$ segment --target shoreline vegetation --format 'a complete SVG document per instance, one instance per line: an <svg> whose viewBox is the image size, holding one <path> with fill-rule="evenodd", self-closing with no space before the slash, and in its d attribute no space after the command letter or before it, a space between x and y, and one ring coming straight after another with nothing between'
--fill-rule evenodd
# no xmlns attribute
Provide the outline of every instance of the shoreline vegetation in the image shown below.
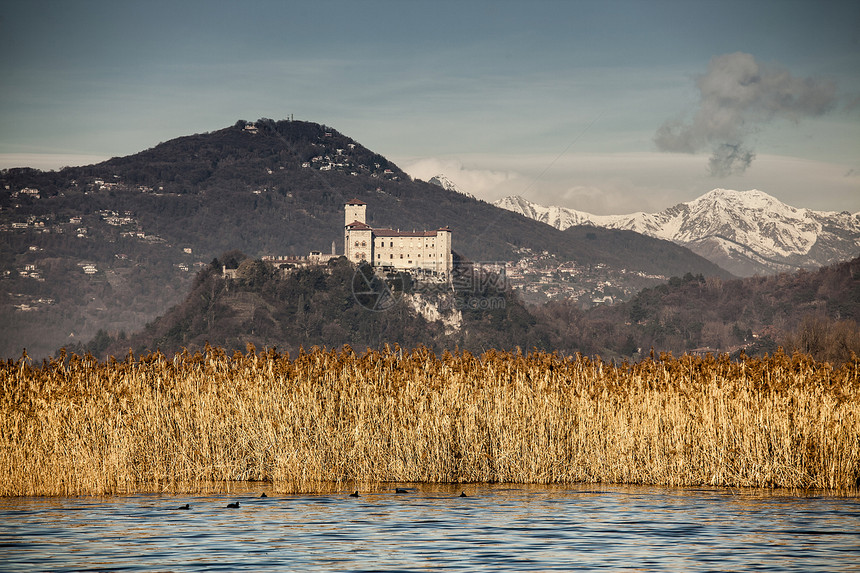
<svg viewBox="0 0 860 573"><path fill-rule="evenodd" d="M357 354L348 346L338 351L315 348L292 357L272 351L232 354L207 346L205 352L167 357L160 353L101 362L89 356L64 356L34 365L26 356L0 364L0 496L121 494L144 491L195 491L215 482L268 481L277 492L294 493L333 491L351 483L374 484L398 482L455 483L485 482L550 484L585 483L822 489L856 493L860 482L860 358L837 367L800 354L740 359L661 355L633 364L614 364L577 355L489 351L477 357L467 351L437 355L423 347L408 351L397 347Z"/></svg>

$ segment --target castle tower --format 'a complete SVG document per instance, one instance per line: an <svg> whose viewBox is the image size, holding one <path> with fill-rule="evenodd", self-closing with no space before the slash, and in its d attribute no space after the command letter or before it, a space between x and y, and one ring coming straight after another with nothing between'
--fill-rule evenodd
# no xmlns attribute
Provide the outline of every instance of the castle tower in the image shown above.
<svg viewBox="0 0 860 573"><path fill-rule="evenodd" d="M358 199L350 199L345 205L344 251L344 255L351 261L358 262L362 260L371 260L372 233L370 228L366 224L366 204Z"/></svg>
<svg viewBox="0 0 860 573"><path fill-rule="evenodd" d="M453 258L451 250L452 246L452 230L446 226L441 228L436 231L436 271L440 276L444 276L450 281L451 275L453 268Z"/></svg>
<svg viewBox="0 0 860 573"><path fill-rule="evenodd" d="M366 224L366 209L367 205L363 202L357 199L350 199L345 205L345 226L355 221Z"/></svg>

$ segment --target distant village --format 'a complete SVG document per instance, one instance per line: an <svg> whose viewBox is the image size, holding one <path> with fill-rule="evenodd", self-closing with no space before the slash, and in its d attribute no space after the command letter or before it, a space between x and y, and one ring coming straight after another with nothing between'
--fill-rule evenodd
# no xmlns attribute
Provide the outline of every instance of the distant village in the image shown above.
<svg viewBox="0 0 860 573"><path fill-rule="evenodd" d="M166 240L155 234L143 231L139 223L130 211L100 210L86 216L74 216L61 219L54 214L30 215L17 221L0 223L0 233L18 233L67 235L83 240L93 240L92 226L102 224L121 229L118 236L144 243L157 244L171 247ZM44 249L36 245L29 245L27 253L32 260L14 269L5 269L0 272L0 279L23 279L41 282L46 282L39 260ZM155 190L148 186L136 185L133 189L119 181L107 181L97 178L85 183L73 182L74 187L80 187L85 194L122 189L159 195L162 190ZM9 292L14 308L20 312L32 312L56 303L53 298L36 296L15 292ZM29 188L13 191L7 187L11 198L18 201L11 205L9 210L13 211L21 206L20 201L35 201L43 199L39 189ZM176 269L183 272L197 271L205 267L207 263L193 260L192 247L179 247L188 260L175 264ZM91 261L81 261L75 264L83 275L101 278L110 271ZM129 259L125 253L117 253L114 258L121 261Z"/></svg>

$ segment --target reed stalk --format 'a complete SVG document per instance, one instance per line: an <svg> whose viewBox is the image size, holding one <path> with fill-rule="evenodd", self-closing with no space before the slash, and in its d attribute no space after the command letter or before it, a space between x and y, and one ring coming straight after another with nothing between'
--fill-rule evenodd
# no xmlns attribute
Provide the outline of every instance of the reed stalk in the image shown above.
<svg viewBox="0 0 860 573"><path fill-rule="evenodd" d="M438 356L425 349L354 352L347 347L340 351L311 350L293 358L271 351L229 355L218 349L168 358L160 353L105 362L75 355L32 365L26 357L0 365L0 495L65 495L190 490L215 482L266 480L283 492L315 492L341 488L350 483L423 482L612 483L808 488L857 491L860 471L860 359L836 368L801 355L742 360L663 356L636 364L612 365L601 360L542 353L489 352L477 357L465 352Z"/></svg>

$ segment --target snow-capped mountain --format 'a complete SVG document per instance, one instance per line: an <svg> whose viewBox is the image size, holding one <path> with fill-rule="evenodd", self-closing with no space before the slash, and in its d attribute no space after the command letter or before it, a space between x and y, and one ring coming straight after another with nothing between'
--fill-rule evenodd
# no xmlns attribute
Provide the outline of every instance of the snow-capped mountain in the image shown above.
<svg viewBox="0 0 860 573"><path fill-rule="evenodd" d="M546 207L529 201L519 196L509 196L492 203L496 206L522 214L532 219L546 223L561 230L572 226L593 224L594 215L579 211L562 207L552 206Z"/></svg>
<svg viewBox="0 0 860 573"><path fill-rule="evenodd" d="M428 182L450 191L453 191L474 199L474 195L471 194L462 190L452 181L443 174L438 174L430 179Z"/></svg>
<svg viewBox="0 0 860 573"><path fill-rule="evenodd" d="M792 207L759 190L741 191L715 189L692 201L676 205L658 213L600 216L561 207L546 207L532 203L520 197L506 197L493 204L562 229L576 225L589 225L630 230L683 245L738 276L746 276L796 270L802 268L811 269L856 257L860 251L860 213L814 211L809 209Z"/></svg>

